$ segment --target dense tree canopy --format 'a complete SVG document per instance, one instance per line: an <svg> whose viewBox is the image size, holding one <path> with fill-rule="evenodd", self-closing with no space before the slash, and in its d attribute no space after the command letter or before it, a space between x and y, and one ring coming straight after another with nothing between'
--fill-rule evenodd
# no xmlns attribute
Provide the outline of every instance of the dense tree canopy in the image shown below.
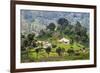
<svg viewBox="0 0 100 73"><path fill-rule="evenodd" d="M48 55L49 55L49 54L51 51L51 47L47 47L45 50Z"/></svg>
<svg viewBox="0 0 100 73"><path fill-rule="evenodd" d="M51 29L49 30L54 31L56 26L55 25L54 23L50 23L47 27L47 29Z"/></svg>
<svg viewBox="0 0 100 73"><path fill-rule="evenodd" d="M68 20L64 18L59 18L61 19L58 19L57 23L63 28L61 29L65 29L69 23L69 21Z"/></svg>
<svg viewBox="0 0 100 73"><path fill-rule="evenodd" d="M33 32L32 34L28 34L27 37L29 41L32 41L34 38L35 34Z"/></svg>

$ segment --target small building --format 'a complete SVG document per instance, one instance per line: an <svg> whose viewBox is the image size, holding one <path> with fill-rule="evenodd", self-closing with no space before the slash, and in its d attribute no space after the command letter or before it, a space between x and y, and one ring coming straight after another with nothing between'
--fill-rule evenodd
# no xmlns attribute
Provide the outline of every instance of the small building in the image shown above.
<svg viewBox="0 0 100 73"><path fill-rule="evenodd" d="M65 38L62 38L58 41L61 43L69 44L70 42L71 41Z"/></svg>
<svg viewBox="0 0 100 73"><path fill-rule="evenodd" d="M43 48L52 47L52 44L48 42L44 41L37 41L37 44L42 46Z"/></svg>
<svg viewBox="0 0 100 73"><path fill-rule="evenodd" d="M52 49L52 44L48 42L44 42L46 43L43 43L43 48L51 47Z"/></svg>

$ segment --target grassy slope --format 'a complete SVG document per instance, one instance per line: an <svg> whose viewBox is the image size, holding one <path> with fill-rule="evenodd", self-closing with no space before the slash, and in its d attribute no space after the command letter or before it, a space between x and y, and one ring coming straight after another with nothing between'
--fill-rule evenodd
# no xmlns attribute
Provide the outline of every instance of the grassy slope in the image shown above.
<svg viewBox="0 0 100 73"><path fill-rule="evenodd" d="M58 61L71 60L78 60L89 59L89 52L85 53L80 52L80 55L78 56L73 55L69 56L67 52L68 49L71 49L69 48L73 46L74 51L75 50L78 50L82 48L80 47L83 47L81 44L75 43L73 45L68 44L70 45L68 45L61 43L56 43L57 46L56 48L52 48L52 50L49 55L46 53L44 49L42 49L39 53L38 55L35 51L34 53L35 50L33 49L35 48L29 49L28 53L28 57L26 59L30 59L27 61L34 62L40 62L44 61L42 62L46 61L44 62L49 61ZM63 56L58 56L58 55L55 51L57 47L62 47L64 50L65 48L65 54L64 52ZM25 62L25 59L24 60L22 56L22 62ZM53 43L54 43L54 42L53 41Z"/></svg>

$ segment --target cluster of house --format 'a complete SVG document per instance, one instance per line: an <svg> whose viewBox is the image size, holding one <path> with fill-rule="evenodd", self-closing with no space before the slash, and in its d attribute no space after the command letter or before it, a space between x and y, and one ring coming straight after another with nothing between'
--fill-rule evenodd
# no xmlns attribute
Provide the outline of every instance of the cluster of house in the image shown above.
<svg viewBox="0 0 100 73"><path fill-rule="evenodd" d="M42 44L43 48L51 47L52 49L52 44L47 41L37 41L38 44ZM67 45L70 43L70 40L66 39L67 38L63 38L57 41L60 43L63 43Z"/></svg>
<svg viewBox="0 0 100 73"><path fill-rule="evenodd" d="M69 44L70 42L71 41L65 38L61 38L63 39L58 40L58 42L66 44Z"/></svg>
<svg viewBox="0 0 100 73"><path fill-rule="evenodd" d="M38 41L35 43L42 44L42 46L43 48L52 47L52 44L46 41Z"/></svg>
<svg viewBox="0 0 100 73"><path fill-rule="evenodd" d="M35 43L42 45L43 48L45 49L49 47L52 48L52 44L47 41L38 41ZM70 44L70 40L65 38L62 38L57 41L60 43L62 43L66 45ZM86 52L86 48L83 48L79 50L76 50L76 55L80 54L79 53L79 51L82 51L84 54ZM39 46L38 45L38 47L39 47Z"/></svg>

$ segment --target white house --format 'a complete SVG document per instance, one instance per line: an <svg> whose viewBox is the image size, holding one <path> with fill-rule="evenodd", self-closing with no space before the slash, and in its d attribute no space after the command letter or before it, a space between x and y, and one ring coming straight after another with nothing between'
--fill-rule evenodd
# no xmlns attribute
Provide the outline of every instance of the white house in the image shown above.
<svg viewBox="0 0 100 73"><path fill-rule="evenodd" d="M52 44L48 42L44 41L37 41L37 44L42 44L43 46L43 48L52 47Z"/></svg>
<svg viewBox="0 0 100 73"><path fill-rule="evenodd" d="M71 41L65 38L61 38L63 39L57 40L61 43L69 44L70 42Z"/></svg>
<svg viewBox="0 0 100 73"><path fill-rule="evenodd" d="M43 43L43 48L52 47L52 44L48 42L44 42L46 43Z"/></svg>

